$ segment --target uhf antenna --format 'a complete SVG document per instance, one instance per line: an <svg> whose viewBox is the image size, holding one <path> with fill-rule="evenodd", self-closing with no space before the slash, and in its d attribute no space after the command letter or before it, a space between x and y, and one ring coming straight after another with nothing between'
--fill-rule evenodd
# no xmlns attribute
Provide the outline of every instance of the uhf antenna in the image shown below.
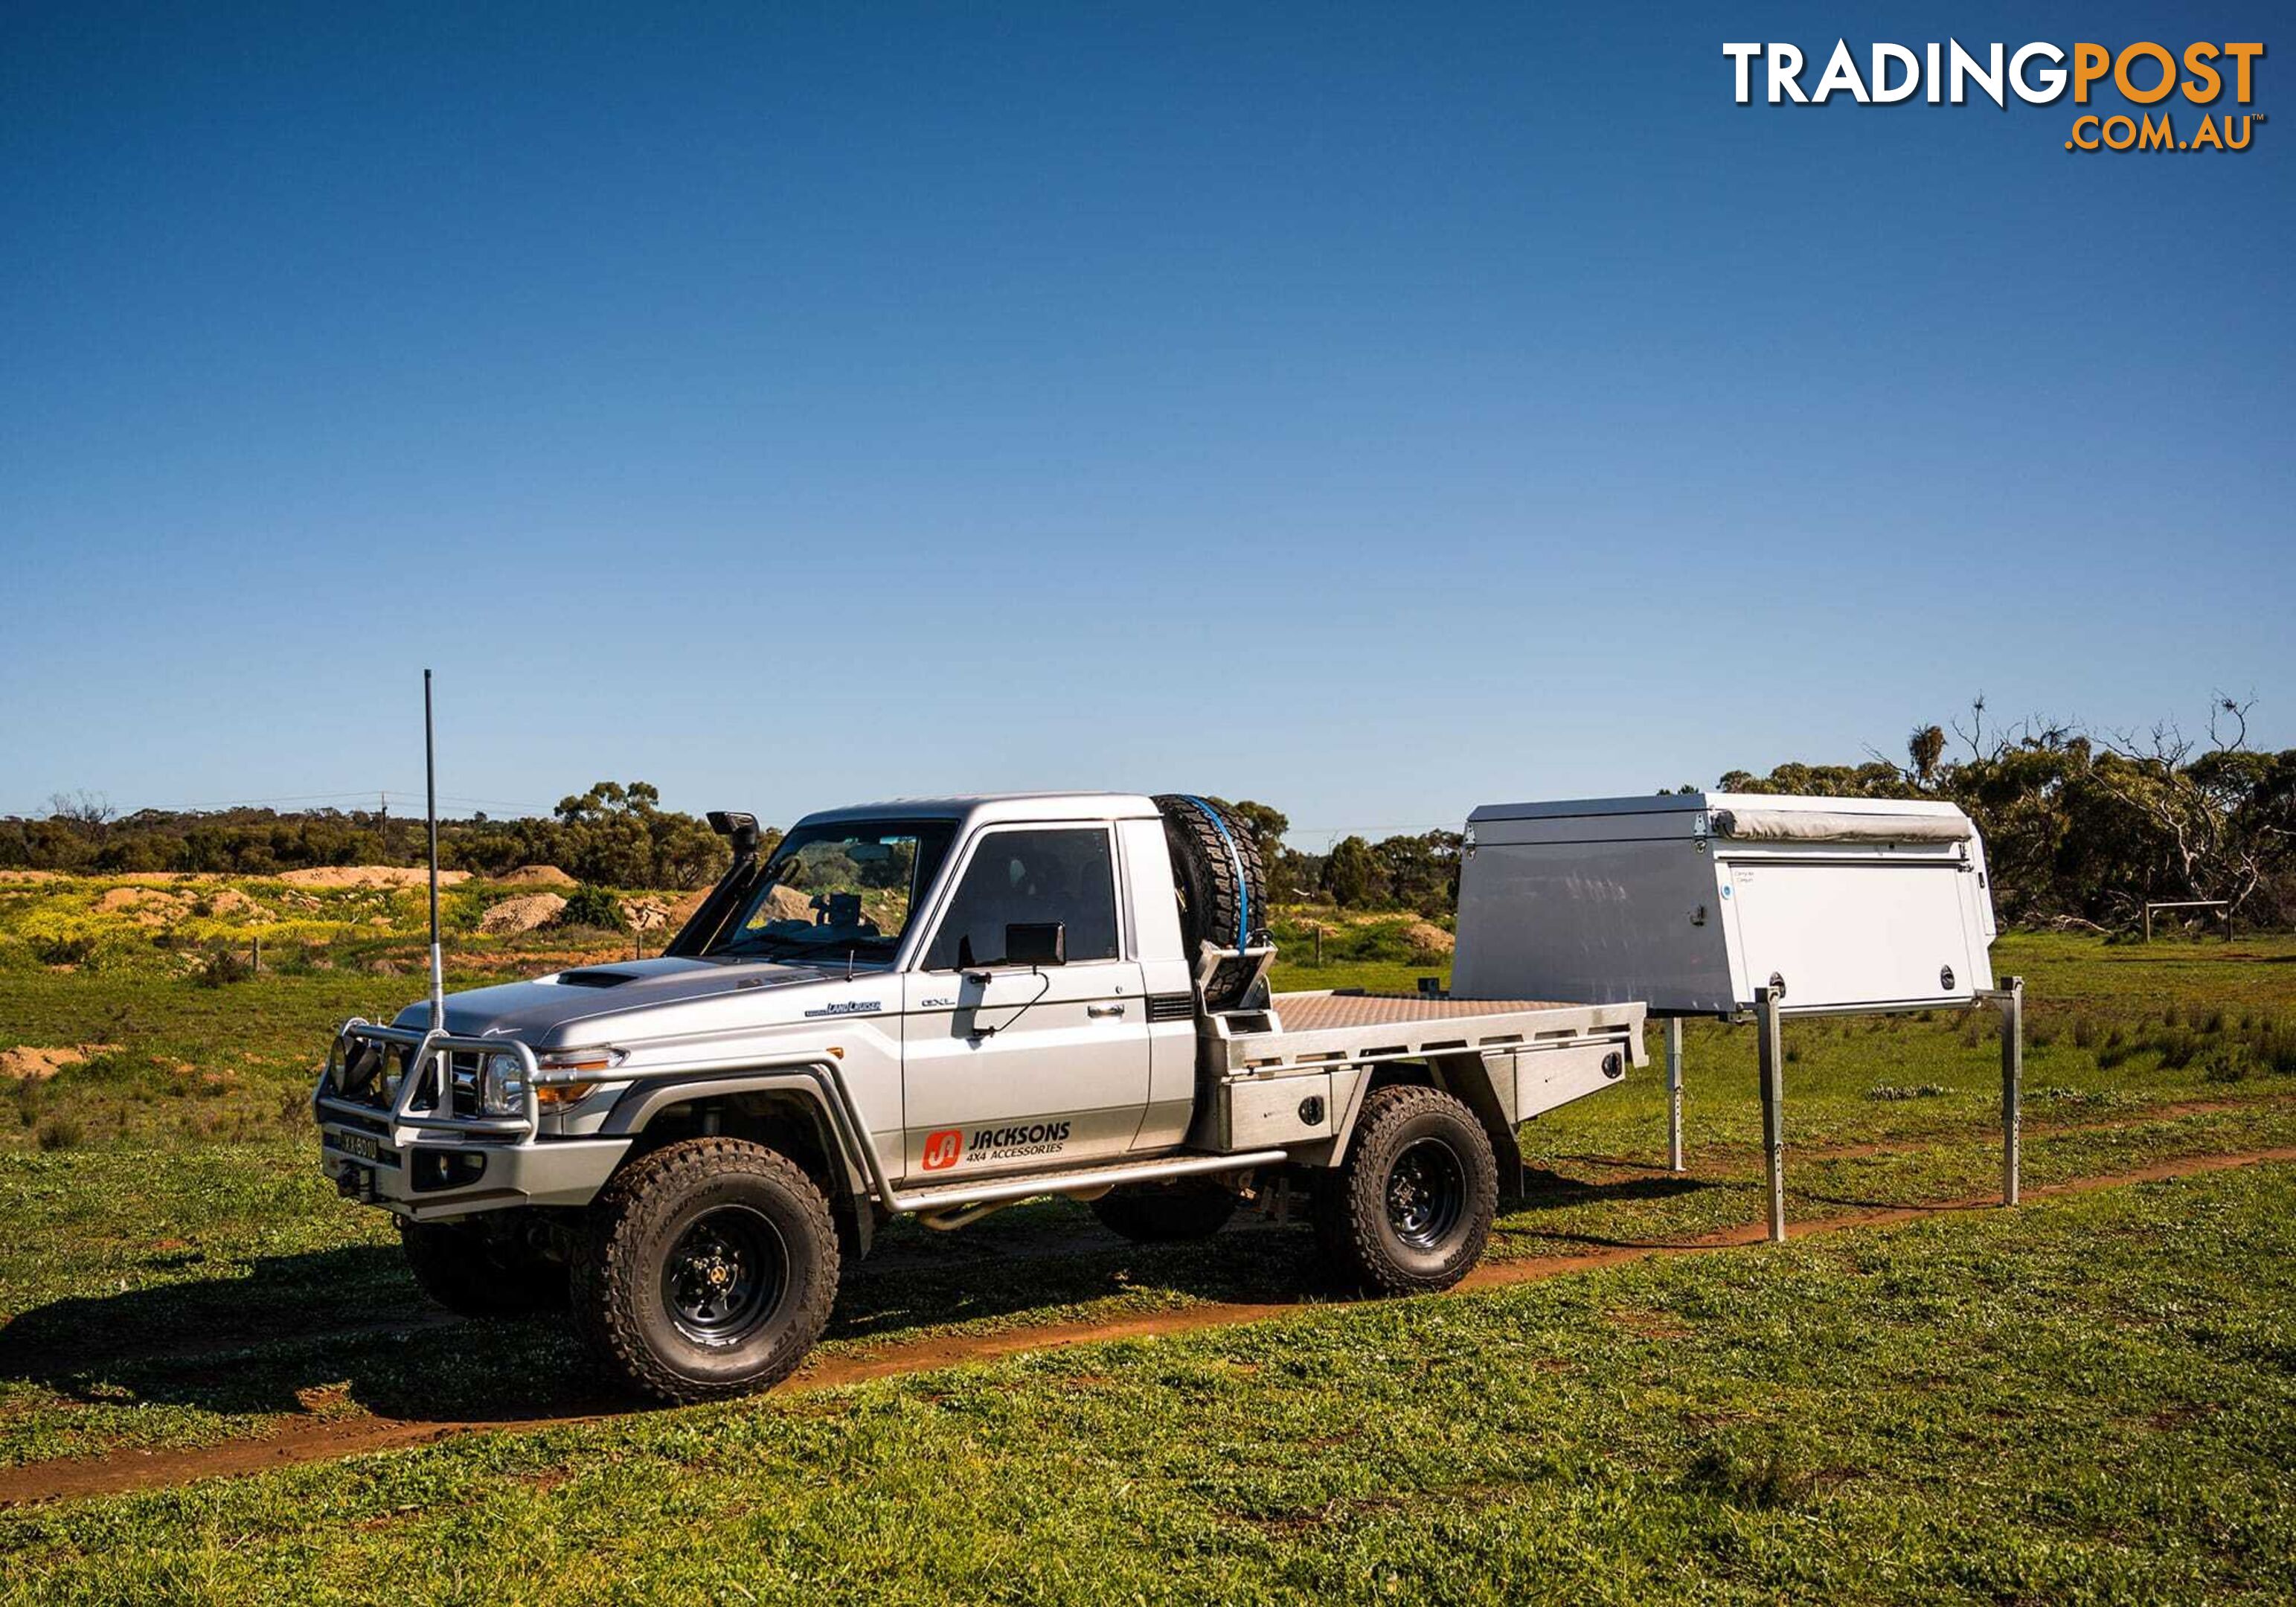
<svg viewBox="0 0 2296 1607"><path fill-rule="evenodd" d="M432 709L432 673L427 667L423 672L427 816L429 868L428 884L430 942L430 1020L433 1031L444 1031L443 972L439 900L439 844Z"/></svg>

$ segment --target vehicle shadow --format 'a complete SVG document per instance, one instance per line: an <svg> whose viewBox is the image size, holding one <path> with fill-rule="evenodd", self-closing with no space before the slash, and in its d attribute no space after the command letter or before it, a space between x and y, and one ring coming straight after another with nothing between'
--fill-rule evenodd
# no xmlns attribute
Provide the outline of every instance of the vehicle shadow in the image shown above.
<svg viewBox="0 0 2296 1607"><path fill-rule="evenodd" d="M1727 1184L1713 1179L1658 1170L1606 1181L1591 1181L1536 1168L1526 1168L1522 1190L1502 1216L1521 1211L1564 1208L1587 1204L1674 1199L1700 1193Z"/></svg>
<svg viewBox="0 0 2296 1607"><path fill-rule="evenodd" d="M1544 1225L1538 1220L1537 1212L1590 1205L1624 1205L1677 1200L1741 1186L1728 1180L1675 1174L1659 1168L1612 1181L1596 1182L1531 1168L1527 1171L1523 1191L1500 1219L1497 1233L1516 1240L1595 1250L1633 1250L1672 1248L1680 1242L1671 1235L1636 1238ZM1602 1165L1616 1164L1603 1159L1588 1157Z"/></svg>
<svg viewBox="0 0 2296 1607"><path fill-rule="evenodd" d="M26 1383L88 1404L176 1406L226 1415L308 1413L346 1400L381 1416L410 1422L502 1423L636 1409L646 1404L620 1390L588 1357L562 1311L520 1320L460 1320L430 1305L414 1286L395 1246L357 1246L254 1259L222 1275L55 1300L24 1311L0 1327L0 1388ZM879 1253L848 1272L825 1341L889 1344L944 1335L948 1328L1132 1295L1184 1294L1200 1300L1288 1302L1323 1292L1307 1232L1244 1222L1208 1244L1137 1247L1104 1232L1078 1206L1025 1207L951 1237L900 1224L883 1236Z"/></svg>
<svg viewBox="0 0 2296 1607"><path fill-rule="evenodd" d="M0 1328L0 1387L29 1383L88 1404L176 1406L228 1416L309 1413L342 1400L397 1421L486 1423L640 1409L589 1359L562 1311L520 1320L458 1320L430 1304L416 1289L396 1246L362 1245L259 1259L221 1273L111 1293L65 1298L26 1310ZM1105 1231L1081 1205L1053 1201L1013 1209L954 1235L901 1222L882 1232L875 1254L849 1270L824 1343L869 1348L949 1337L950 1329L1119 1300L1127 1312L1168 1306L1168 1299L1278 1305L1341 1297L1318 1259L1303 1215L1247 1214L1210 1242L1171 1246L1136 1246ZM1641 1177L1600 1185L1534 1172L1526 1194L1505 1206L1507 1215L1538 1207L1663 1197L1711 1185L1690 1178Z"/></svg>

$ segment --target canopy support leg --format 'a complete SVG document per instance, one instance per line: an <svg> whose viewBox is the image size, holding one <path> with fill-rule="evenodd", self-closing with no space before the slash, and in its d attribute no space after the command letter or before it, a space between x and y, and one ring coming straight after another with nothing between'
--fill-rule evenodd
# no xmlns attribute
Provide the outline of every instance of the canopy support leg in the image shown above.
<svg viewBox="0 0 2296 1607"><path fill-rule="evenodd" d="M2014 1207L2020 1203L2021 1149L2021 1086L2024 1045L2021 977L2003 978L2003 985L1989 996L2001 1011L2001 1040L2003 1150L2002 1193L2004 1207Z"/></svg>
<svg viewBox="0 0 2296 1607"><path fill-rule="evenodd" d="M1664 1029L1664 1049L1669 1108L1669 1168L1674 1174L1685 1172L1683 1126L1683 1021L1677 1015L1666 1018Z"/></svg>
<svg viewBox="0 0 2296 1607"><path fill-rule="evenodd" d="M1786 1241L1785 1201L1783 1166L1783 1050L1779 1001L1774 990L1766 986L1756 989L1756 1003L1762 1116L1767 1173L1767 1222L1769 1241L1781 1243Z"/></svg>

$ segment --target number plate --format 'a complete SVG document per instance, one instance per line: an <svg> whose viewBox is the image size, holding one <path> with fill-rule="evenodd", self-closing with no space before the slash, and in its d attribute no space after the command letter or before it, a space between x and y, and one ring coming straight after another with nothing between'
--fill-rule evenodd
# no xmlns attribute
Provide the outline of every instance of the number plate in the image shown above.
<svg viewBox="0 0 2296 1607"><path fill-rule="evenodd" d="M329 1135L329 1144L340 1152L354 1159L378 1165L396 1165L398 1161L397 1152L388 1149L373 1137L356 1133L333 1133Z"/></svg>

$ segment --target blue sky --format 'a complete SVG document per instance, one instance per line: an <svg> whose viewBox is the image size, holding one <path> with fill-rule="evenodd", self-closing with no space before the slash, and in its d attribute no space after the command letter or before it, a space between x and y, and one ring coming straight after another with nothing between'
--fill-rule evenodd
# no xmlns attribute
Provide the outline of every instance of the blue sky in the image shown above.
<svg viewBox="0 0 2296 1607"><path fill-rule="evenodd" d="M1734 106L1724 39L1792 40L1821 65L1833 41L2282 41L2264 7L1644 6L291 7L0 8L0 813L86 787L127 808L418 789L420 668L440 674L442 791L464 805L545 807L599 776L651 778L676 806L750 805L770 817L887 793L1069 785L1214 790L1286 808L1301 838L1457 822L1479 800L1649 790L1794 758L1851 760L1967 703L2123 726L2202 717L2212 689L2257 696L2256 739L2296 745L2292 175L2276 54L2258 66L2255 143L2239 155L2068 154L2072 106Z"/></svg>

